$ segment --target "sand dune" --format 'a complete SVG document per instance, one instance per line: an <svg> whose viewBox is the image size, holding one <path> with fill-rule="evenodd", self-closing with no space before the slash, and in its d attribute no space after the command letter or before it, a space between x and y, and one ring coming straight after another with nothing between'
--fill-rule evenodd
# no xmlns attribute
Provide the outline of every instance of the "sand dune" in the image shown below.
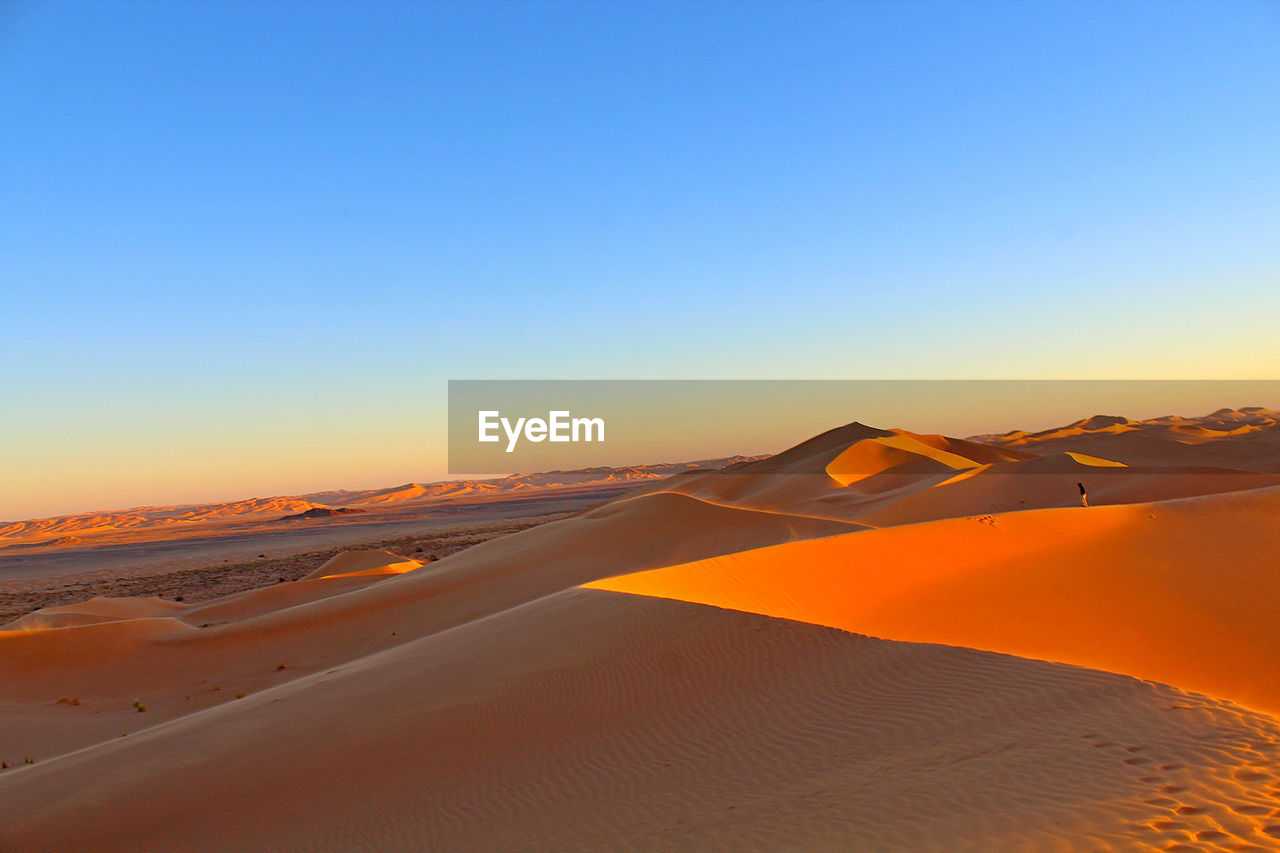
<svg viewBox="0 0 1280 853"><path fill-rule="evenodd" d="M152 597L118 598L105 598L99 597L77 604L46 608L26 615L6 625L5 630L35 630L71 627L104 622L169 616L184 609L179 603Z"/></svg>
<svg viewBox="0 0 1280 853"><path fill-rule="evenodd" d="M1039 454L1088 446L1100 456L1130 464L1173 465L1185 464L1219 466L1280 474L1280 413L1260 407L1247 407L1238 410L1222 409L1198 419L1170 416L1142 421L1113 416L1085 419L1064 427L1033 433L1020 431L979 437L982 441L1006 449L1021 449Z"/></svg>
<svg viewBox="0 0 1280 853"><path fill-rule="evenodd" d="M304 578L193 605L153 598L101 599L34 612L0 629L0 800L17 819L0 820L0 850L774 850L1272 849L1280 847L1280 636L1274 566L1280 563L1280 481L1265 462L1276 432L1261 411L1149 422L1099 416L1038 436L1006 434L993 444L850 424L765 460L740 461L727 473L688 471L585 513L483 543L427 565L387 551L346 552ZM1245 445L1264 462L1223 467L1223 460ZM1123 459L1102 451L1121 438L1133 452ZM1192 439L1173 460L1161 442ZM1076 482L1087 482L1091 507L1079 508Z"/></svg>
<svg viewBox="0 0 1280 853"><path fill-rule="evenodd" d="M1091 506L1142 503L1280 485L1280 476L1215 468L1183 466L1147 467L1119 466L1079 454L1062 453L1026 462L1002 463L963 473L930 488L903 495L883 508L875 507L855 516L860 522L878 527L949 518L978 513L1002 513L1037 508L1079 506L1078 483L1086 483Z"/></svg>
<svg viewBox="0 0 1280 853"><path fill-rule="evenodd" d="M493 483L480 481L463 480L431 484L411 483L388 488L356 491L341 490L307 495L307 499L338 507L363 507L411 502L417 500L464 494L473 494L480 491L497 489Z"/></svg>
<svg viewBox="0 0 1280 853"><path fill-rule="evenodd" d="M593 583L593 587L704 603L826 625L886 638L960 645L1124 673L1222 697L1273 713L1280 712L1280 587L1265 567L1280 563L1280 488L1272 488L1149 504L1033 511L934 522L779 546Z"/></svg>
<svg viewBox="0 0 1280 853"><path fill-rule="evenodd" d="M256 498L189 509L174 516L173 520L183 522L191 522L233 518L264 514L274 516L298 513L323 507L310 501L294 498Z"/></svg>
<svg viewBox="0 0 1280 853"><path fill-rule="evenodd" d="M149 519L129 511L119 513L94 513L63 517L13 522L0 525L0 539L21 539L56 534L85 533L111 529L125 529L150 524Z"/></svg>
<svg viewBox="0 0 1280 853"><path fill-rule="evenodd" d="M22 540L23 545L51 544L68 545L85 543L78 537L109 532L231 520L257 516L275 517L322 508L319 504L296 498L254 498L238 501L187 507L144 507L115 512L83 514L15 522L0 526L0 540ZM25 540L51 534L68 534L61 543L38 543Z"/></svg>
<svg viewBox="0 0 1280 853"><path fill-rule="evenodd" d="M76 643L98 644L97 635L76 630L0 632L0 679L12 684L8 697L16 706L29 709L66 694L124 714L124 732L232 698L209 685L254 689L328 667L508 609L591 580L622 572L675 564L735 550L858 529L857 525L710 505L686 496L662 494L609 504L582 515L490 541L405 574L379 573L389 565L398 570L417 564L394 555L347 554L335 559L339 577L314 578L174 611L174 618L203 629L176 639L166 634L150 645L122 644L92 650L99 664L88 674L65 662L77 659ZM33 726L13 724L13 743L46 756L93 742L97 728L82 731L69 724L53 727L33 716L23 718ZM144 720L130 714L132 700L146 696L150 713ZM343 569L353 567L375 573L351 575ZM281 662L289 668L283 676L274 669ZM331 574L334 564L312 574ZM649 533L661 524L664 537Z"/></svg>
<svg viewBox="0 0 1280 853"><path fill-rule="evenodd" d="M76 536L66 535L47 540L41 540L9 545L0 545L0 548L44 548L55 549L64 548L87 544L88 540Z"/></svg>
<svg viewBox="0 0 1280 853"><path fill-rule="evenodd" d="M780 850L1064 848L1082 842L1123 850L1203 839L1257 843L1270 841L1280 730L1275 721L1213 700L1116 676L962 650L870 640L820 627L655 600L573 590L194 715L0 777L0 791L21 822L0 827L0 842L16 850L51 844L63 849L136 850L410 849L464 851L664 849Z"/></svg>
<svg viewBox="0 0 1280 853"><path fill-rule="evenodd" d="M729 476L715 472L691 475L652 487L728 504L848 520L876 527L974 514L1079 505L1078 483L1086 483L1092 505L1144 502L1280 485L1280 475L1253 468L1239 469L1197 465L1128 464L1092 453L1096 440L1077 431L1072 447L1035 454L1019 449L997 448L959 439L915 434L901 430L880 430L855 423L829 432L767 460L736 466Z"/></svg>
<svg viewBox="0 0 1280 853"><path fill-rule="evenodd" d="M385 551L373 550L345 552L327 561L304 579L319 579L368 575L376 575L399 574L421 568L422 563Z"/></svg>

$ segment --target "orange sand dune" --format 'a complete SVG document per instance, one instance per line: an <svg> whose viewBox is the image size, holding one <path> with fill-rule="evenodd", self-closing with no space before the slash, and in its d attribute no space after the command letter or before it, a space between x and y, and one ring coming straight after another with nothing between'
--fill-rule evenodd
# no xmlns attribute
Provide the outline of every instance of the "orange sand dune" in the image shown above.
<svg viewBox="0 0 1280 853"><path fill-rule="evenodd" d="M478 492L498 489L497 485L489 482L467 481L453 481L431 484L411 483L396 487L360 492L344 492L332 493L327 502L335 505L359 507L401 503L453 495L472 494Z"/></svg>
<svg viewBox="0 0 1280 853"><path fill-rule="evenodd" d="M150 519L129 511L117 513L88 513L80 515L30 520L0 524L0 539L23 539L54 534L89 533L105 530L122 529L144 526L151 523Z"/></svg>
<svg viewBox="0 0 1280 853"><path fill-rule="evenodd" d="M1273 713L1280 712L1280 587L1274 575L1280 556L1280 487L1125 506L1045 510L939 521L771 547L593 583L590 587L704 603L832 626L885 638L960 645L1120 672L1226 698Z"/></svg>
<svg viewBox="0 0 1280 853"><path fill-rule="evenodd" d="M395 573L370 572L315 579L307 579L244 591L206 602L184 607L176 617L196 627L217 627L303 606L319 600L353 591L392 577Z"/></svg>
<svg viewBox="0 0 1280 853"><path fill-rule="evenodd" d="M0 823L0 849L266 851L286 849L803 851L1009 849L1146 849L1180 843L1265 844L1272 842L1280 723L1211 699L1118 676L970 651L873 640L821 627L667 601L574 589L204 711L0 776L0 794L12 818ZM65 720L93 713L91 707L55 706Z"/></svg>
<svg viewBox="0 0 1280 853"><path fill-rule="evenodd" d="M1044 455L989 447L964 440L875 429L856 423L829 432L765 461L736 466L731 473L709 472L683 477L650 489L693 495L720 503L855 521L877 527L981 513L1079 505L1078 483L1086 483L1092 505L1146 502L1280 484L1280 474L1190 465L1130 465L1076 451L1057 451Z"/></svg>
<svg viewBox="0 0 1280 853"><path fill-rule="evenodd" d="M984 442L1009 450L1017 449L1039 454L1073 450L1079 450L1131 464L1166 465L1193 464L1236 468L1280 474L1280 413L1260 407L1247 407L1239 410L1223 409L1199 418L1167 417L1136 421L1121 417L1096 416L1064 427L1033 433L1018 431L997 435L977 437Z"/></svg>
<svg viewBox="0 0 1280 853"><path fill-rule="evenodd" d="M695 496L718 503L851 521L872 508L945 481L961 470L980 466L990 460L1019 459L1030 456L1019 451L971 450L968 443L936 436L921 436L899 430L888 431L853 423L825 433L768 459L736 465L725 470L684 475L650 488L649 492L666 491ZM961 456L957 450L970 450L977 458Z"/></svg>
<svg viewBox="0 0 1280 853"><path fill-rule="evenodd" d="M46 608L30 613L8 624L4 629L25 631L72 627L103 622L171 616L184 610L182 604L154 597L108 598L97 597L80 603Z"/></svg>
<svg viewBox="0 0 1280 853"><path fill-rule="evenodd" d="M273 497L275 498L256 498L220 504L191 508L175 516L175 520L188 522L235 518L253 515L268 515L275 516L302 512L323 507L311 501L294 498Z"/></svg>
<svg viewBox="0 0 1280 853"><path fill-rule="evenodd" d="M379 574L399 574L420 568L423 563L382 550L347 551L330 559L304 579L318 579Z"/></svg>

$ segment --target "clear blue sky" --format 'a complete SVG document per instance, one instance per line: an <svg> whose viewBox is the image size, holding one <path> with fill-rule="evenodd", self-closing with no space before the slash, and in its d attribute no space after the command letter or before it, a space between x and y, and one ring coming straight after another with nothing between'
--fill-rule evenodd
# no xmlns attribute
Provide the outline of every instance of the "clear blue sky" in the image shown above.
<svg viewBox="0 0 1280 853"><path fill-rule="evenodd" d="M8 3L0 7L0 358L5 387L0 402L0 518L126 504L374 485L442 475L446 378L777 377L1280 377L1280 6L1275 3L738 3L422 3L228 2Z"/></svg>

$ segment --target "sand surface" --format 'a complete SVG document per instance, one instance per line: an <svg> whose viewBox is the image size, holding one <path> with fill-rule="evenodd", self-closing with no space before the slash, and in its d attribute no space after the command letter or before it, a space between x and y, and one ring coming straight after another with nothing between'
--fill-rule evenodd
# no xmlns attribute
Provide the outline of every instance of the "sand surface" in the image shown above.
<svg viewBox="0 0 1280 853"><path fill-rule="evenodd" d="M1172 423L1090 419L1038 437L1012 433L981 442L847 425L771 458L717 473L683 473L595 507L428 560L388 548L317 558L295 579L200 602L148 596L70 602L24 615L0 629L1 850L593 850L1236 850L1280 848L1280 583L1280 474L1275 413L1245 410ZM1076 483L1086 483L1091 506L1081 507Z"/></svg>

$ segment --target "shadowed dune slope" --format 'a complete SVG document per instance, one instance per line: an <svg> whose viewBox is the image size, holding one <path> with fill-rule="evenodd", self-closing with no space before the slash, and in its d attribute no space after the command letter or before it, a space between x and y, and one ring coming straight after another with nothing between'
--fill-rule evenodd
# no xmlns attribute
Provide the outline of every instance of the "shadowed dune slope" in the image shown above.
<svg viewBox="0 0 1280 853"><path fill-rule="evenodd" d="M885 638L960 645L1120 672L1218 696L1274 713L1280 711L1280 575L1280 487L1146 504L1047 510L931 522L762 549L594 583L592 587L696 602L833 626Z"/></svg>
<svg viewBox="0 0 1280 853"><path fill-rule="evenodd" d="M1198 839L1253 845L1271 842L1280 728L1275 720L1211 699L1110 674L972 651L868 639L828 628L669 601L575 589L129 736L0 776L0 796L13 818L0 823L0 850L322 851L703 850L774 851L1065 849L1134 850Z"/></svg>

